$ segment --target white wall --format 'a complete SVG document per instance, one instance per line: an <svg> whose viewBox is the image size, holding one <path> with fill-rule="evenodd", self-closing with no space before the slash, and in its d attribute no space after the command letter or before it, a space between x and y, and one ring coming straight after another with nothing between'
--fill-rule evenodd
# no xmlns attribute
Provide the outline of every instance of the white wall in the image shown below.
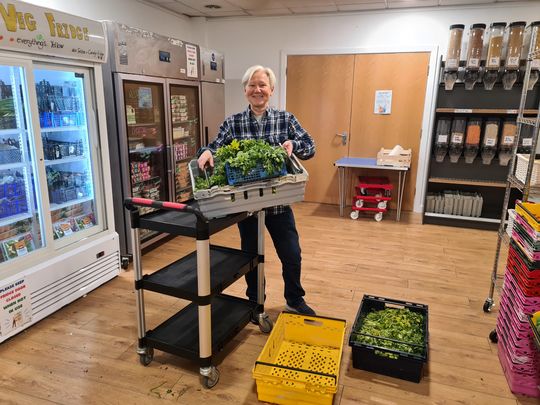
<svg viewBox="0 0 540 405"><path fill-rule="evenodd" d="M191 20L188 18L177 17L166 13L158 9L139 2L135 0L41 0L24 0L25 2L35 4L40 6L54 9L94 20L112 20L167 36L174 37L185 41L198 43L192 34Z"/></svg>

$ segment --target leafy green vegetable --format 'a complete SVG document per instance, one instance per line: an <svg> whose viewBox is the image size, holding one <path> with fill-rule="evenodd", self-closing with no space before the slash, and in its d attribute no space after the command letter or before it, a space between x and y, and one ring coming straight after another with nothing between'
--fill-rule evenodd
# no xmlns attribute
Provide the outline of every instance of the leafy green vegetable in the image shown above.
<svg viewBox="0 0 540 405"><path fill-rule="evenodd" d="M355 338L358 342L389 349L396 350L407 353L418 354L423 354L423 345L425 341L424 330L424 315L420 313L411 311L407 308L399 309L388 308L383 310L375 311L368 313L363 320L361 327L357 329ZM383 339L379 338L385 338L399 341L401 343Z"/></svg>
<svg viewBox="0 0 540 405"><path fill-rule="evenodd" d="M223 186L227 184L227 179L225 169L226 164L233 168L239 169L245 175L259 164L263 166L264 170L270 175L280 171L287 156L286 151L280 147L274 147L265 141L261 140L235 140L229 144L218 149L215 154L213 174L207 177L202 175L195 179L195 187L197 190L206 189L216 186Z"/></svg>

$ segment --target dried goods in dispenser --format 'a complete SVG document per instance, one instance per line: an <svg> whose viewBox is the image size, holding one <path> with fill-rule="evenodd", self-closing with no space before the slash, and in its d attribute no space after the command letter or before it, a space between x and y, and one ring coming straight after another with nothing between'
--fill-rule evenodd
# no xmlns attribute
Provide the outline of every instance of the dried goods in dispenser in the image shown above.
<svg viewBox="0 0 540 405"><path fill-rule="evenodd" d="M469 39L465 72L464 78L465 88L467 90L472 90L479 77L479 71L481 62L483 47L484 33L486 26L485 24L474 24L470 26Z"/></svg>
<svg viewBox="0 0 540 405"><path fill-rule="evenodd" d="M532 90L534 86L538 80L540 73L540 21L532 22L528 28L529 46L527 49L534 55L531 62L531 69L528 86L528 90Z"/></svg>
<svg viewBox="0 0 540 405"><path fill-rule="evenodd" d="M458 78L458 72L460 61L462 37L463 35L464 25L460 24L455 24L450 26L450 34L446 58L445 65L444 76L445 90L452 90L454 85Z"/></svg>
<svg viewBox="0 0 540 405"><path fill-rule="evenodd" d="M499 160L499 164L502 166L507 166L509 161L512 156L512 152L516 141L517 127L516 121L512 120L505 120L503 124L502 132L499 144L499 152L498 156Z"/></svg>
<svg viewBox="0 0 540 405"><path fill-rule="evenodd" d="M440 118L437 123L437 126L435 138L434 154L437 162L443 162L445 156L448 150L448 146L450 138L451 122L451 118Z"/></svg>
<svg viewBox="0 0 540 405"><path fill-rule="evenodd" d="M489 29L488 52L486 60L486 69L483 78L484 88L487 90L491 90L498 78L498 72L501 62L503 44L504 34L506 23L502 22L496 22L491 24Z"/></svg>
<svg viewBox="0 0 540 405"><path fill-rule="evenodd" d="M502 78L503 86L505 90L510 90L516 81L517 81L521 55L522 51L526 22L522 21L509 23L508 30L508 42L506 50L505 65L505 71Z"/></svg>
<svg viewBox="0 0 540 405"><path fill-rule="evenodd" d="M479 118L470 118L467 124L467 129L464 150L465 163L472 163L478 154L480 142L481 128L482 120Z"/></svg>
<svg viewBox="0 0 540 405"><path fill-rule="evenodd" d="M481 148L481 156L483 164L491 164L492 159L495 157L497 149L497 145L500 122L500 120L496 118L490 118L485 122L484 131L484 135Z"/></svg>
<svg viewBox="0 0 540 405"><path fill-rule="evenodd" d="M534 132L534 127L529 125L521 125L520 135L517 153L530 154L532 148L532 144Z"/></svg>
<svg viewBox="0 0 540 405"><path fill-rule="evenodd" d="M450 141L448 154L452 163L457 163L463 151L463 147L464 145L466 124L467 122L466 118L457 117L453 120L452 124Z"/></svg>

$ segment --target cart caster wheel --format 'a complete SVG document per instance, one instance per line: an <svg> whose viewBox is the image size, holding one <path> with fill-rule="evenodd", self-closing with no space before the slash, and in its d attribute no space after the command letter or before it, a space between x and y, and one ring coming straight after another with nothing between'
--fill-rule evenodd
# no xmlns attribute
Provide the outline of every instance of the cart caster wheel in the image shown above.
<svg viewBox="0 0 540 405"><path fill-rule="evenodd" d="M488 300L486 300L483 306L483 311L487 313L491 312L491 310L493 306L492 301Z"/></svg>
<svg viewBox="0 0 540 405"><path fill-rule="evenodd" d="M496 330L492 330L489 335L489 338L492 343L497 343L498 341L497 331Z"/></svg>
<svg viewBox="0 0 540 405"><path fill-rule="evenodd" d="M152 361L154 356L154 352L153 348L147 348L145 353L143 354L139 354L139 358L140 362L143 366L148 366Z"/></svg>
<svg viewBox="0 0 540 405"><path fill-rule="evenodd" d="M383 218L383 214L379 212L380 213L375 214L374 219L378 222L380 222Z"/></svg>
<svg viewBox="0 0 540 405"><path fill-rule="evenodd" d="M355 220L358 219L359 215L359 212L355 210L353 210L350 214L351 219Z"/></svg>
<svg viewBox="0 0 540 405"><path fill-rule="evenodd" d="M364 203L364 201L359 199L360 200L356 200L355 205L356 207L361 208L363 207Z"/></svg>
<svg viewBox="0 0 540 405"><path fill-rule="evenodd" d="M200 377L200 381L202 386L207 389L211 389L212 388L217 384L219 380L220 374L218 369L212 366L211 371L209 376L205 376L201 375Z"/></svg>
<svg viewBox="0 0 540 405"><path fill-rule="evenodd" d="M271 332L273 328L273 323L272 321L266 313L259 322L259 328L262 333L266 333L266 334Z"/></svg>
<svg viewBox="0 0 540 405"><path fill-rule="evenodd" d="M125 270L129 267L129 258L127 257L121 257L121 268Z"/></svg>
<svg viewBox="0 0 540 405"><path fill-rule="evenodd" d="M382 202L378 202L377 206L379 209L383 209L387 208L387 202L385 201L380 201Z"/></svg>

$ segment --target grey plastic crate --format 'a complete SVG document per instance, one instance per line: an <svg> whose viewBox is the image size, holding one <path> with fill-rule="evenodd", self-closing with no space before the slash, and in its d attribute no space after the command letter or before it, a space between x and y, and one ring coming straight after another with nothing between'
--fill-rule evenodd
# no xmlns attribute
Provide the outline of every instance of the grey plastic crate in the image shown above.
<svg viewBox="0 0 540 405"><path fill-rule="evenodd" d="M294 173L271 179L238 186L232 186L214 187L210 189L197 191L194 189L195 179L200 173L196 160L190 161L189 168L194 197L198 204L201 212L208 218L215 218L238 212L252 212L279 205L287 205L304 200L305 186L309 176L306 170L293 154L290 163Z"/></svg>

